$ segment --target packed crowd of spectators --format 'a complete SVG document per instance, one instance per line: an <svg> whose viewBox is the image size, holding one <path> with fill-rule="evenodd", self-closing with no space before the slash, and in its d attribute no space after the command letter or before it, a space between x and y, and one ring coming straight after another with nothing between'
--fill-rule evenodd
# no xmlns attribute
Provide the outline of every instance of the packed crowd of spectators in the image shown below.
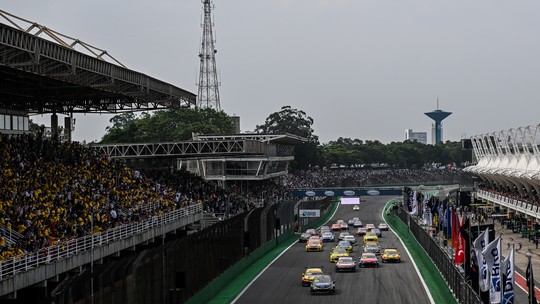
<svg viewBox="0 0 540 304"><path fill-rule="evenodd" d="M291 188L310 188L333 187L357 187L377 185L408 184L413 184L454 183L465 173L461 170L456 168L448 169L431 168L413 169L390 169L386 168L376 169L367 169L360 168L356 169L314 169L297 171L292 174L287 175L285 185Z"/></svg>
<svg viewBox="0 0 540 304"><path fill-rule="evenodd" d="M5 240L7 235L2 236L0 255L4 259L22 252L32 251L90 233L92 226L95 233L126 223L146 218L151 215L147 208L143 208L146 204L159 203L160 208L154 211L156 215L184 206L186 202L175 199L175 193L157 183L145 181L142 176L134 174L134 171L117 162L75 143L65 142L61 143L32 135L8 136L0 133L0 156L3 160L0 170L0 226L5 227L4 232L13 229L20 238L10 244Z"/></svg>

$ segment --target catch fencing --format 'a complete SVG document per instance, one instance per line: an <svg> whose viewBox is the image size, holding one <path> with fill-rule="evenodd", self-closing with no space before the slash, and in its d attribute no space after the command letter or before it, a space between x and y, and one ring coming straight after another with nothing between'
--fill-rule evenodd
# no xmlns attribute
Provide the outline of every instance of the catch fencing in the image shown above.
<svg viewBox="0 0 540 304"><path fill-rule="evenodd" d="M431 235L425 228L420 225L418 217L411 216L404 208L398 207L395 213L401 221L407 225L411 233L415 238L433 262L448 285L459 303L474 304L481 304L483 303L477 293L468 282L464 274L463 270L455 265L453 259L452 250L446 246L446 241Z"/></svg>

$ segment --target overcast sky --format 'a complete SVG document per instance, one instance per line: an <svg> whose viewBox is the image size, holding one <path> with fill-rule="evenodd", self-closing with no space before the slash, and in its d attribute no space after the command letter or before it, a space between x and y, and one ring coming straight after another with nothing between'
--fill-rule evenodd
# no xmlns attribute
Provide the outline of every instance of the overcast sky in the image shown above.
<svg viewBox="0 0 540 304"><path fill-rule="evenodd" d="M214 19L218 51L216 59L221 81L221 107L226 113L240 115L242 131L253 131L257 124L263 124L268 115L287 105L304 111L314 119L314 129L322 144L341 137L387 142L404 140L404 129L427 132L431 143L431 120L423 113L435 109L438 96L441 109L454 113L444 121L444 140L459 140L464 137L540 123L540 0L480 0L471 1L383 0L215 0ZM129 68L196 93L202 18L202 3L198 0L91 0L5 0L1 9L106 50ZM89 114L77 117L74 140L100 140L111 116Z"/></svg>

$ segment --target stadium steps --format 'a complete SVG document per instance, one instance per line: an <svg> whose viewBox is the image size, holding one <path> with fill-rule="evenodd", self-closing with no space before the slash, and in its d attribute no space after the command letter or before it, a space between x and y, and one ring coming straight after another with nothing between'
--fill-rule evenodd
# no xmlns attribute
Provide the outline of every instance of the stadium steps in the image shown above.
<svg viewBox="0 0 540 304"><path fill-rule="evenodd" d="M19 242L19 240L23 239L23 235L12 229L10 229L2 225L0 225L0 231L1 235L3 235L6 242L6 245L13 245Z"/></svg>
<svg viewBox="0 0 540 304"><path fill-rule="evenodd" d="M205 212L204 211L202 221L201 219L200 229L203 229L212 225L220 221L220 219L216 216L212 214Z"/></svg>

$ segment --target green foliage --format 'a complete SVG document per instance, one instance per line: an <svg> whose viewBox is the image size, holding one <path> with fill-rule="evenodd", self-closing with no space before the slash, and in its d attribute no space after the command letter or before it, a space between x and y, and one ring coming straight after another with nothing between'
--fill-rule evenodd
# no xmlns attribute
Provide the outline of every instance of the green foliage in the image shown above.
<svg viewBox="0 0 540 304"><path fill-rule="evenodd" d="M209 134L229 134L233 131L231 118L222 111L217 111L210 108L192 108L194 109L168 110L160 110L152 114L142 113L138 118L132 113L124 113L111 118L112 127L106 128L107 132L102 138L101 143L120 143L143 142L162 142L187 140L192 137L192 133Z"/></svg>
<svg viewBox="0 0 540 304"><path fill-rule="evenodd" d="M255 129L255 133L272 134L278 134L287 133L299 136L307 139L307 142L296 146L294 152L295 159L291 164L292 169L305 169L319 162L320 155L318 136L315 135L312 127L314 120L303 111L295 109L290 106L283 106L279 112L271 113L266 119L264 125L257 125Z"/></svg>
<svg viewBox="0 0 540 304"><path fill-rule="evenodd" d="M358 139L340 138L336 141L331 141L327 144L320 147L321 153L321 159L320 166L330 166L333 164L349 166L368 164L383 163L393 167L409 168L414 167L421 167L426 164L437 163L444 165L450 163L454 163L459 164L466 161L470 161L471 156L461 151L461 142L448 142L435 145L425 145L415 141L394 142L385 145L377 141L368 141L364 142Z"/></svg>
<svg viewBox="0 0 540 304"><path fill-rule="evenodd" d="M288 133L300 136L306 138L310 142L318 144L318 136L314 135L314 131L312 127L314 120L303 111L291 108L291 106L283 106L280 111L270 114L263 125L257 125L254 132L267 134Z"/></svg>

